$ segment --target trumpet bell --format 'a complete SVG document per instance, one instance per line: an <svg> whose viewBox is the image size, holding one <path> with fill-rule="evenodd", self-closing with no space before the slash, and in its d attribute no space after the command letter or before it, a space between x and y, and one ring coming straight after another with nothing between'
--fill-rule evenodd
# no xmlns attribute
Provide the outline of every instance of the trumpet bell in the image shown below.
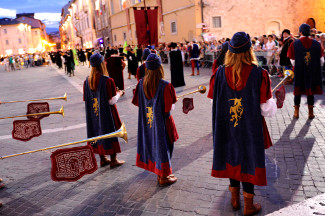
<svg viewBox="0 0 325 216"><path fill-rule="evenodd" d="M206 86L202 85L201 84L198 88L200 93L203 94L206 92Z"/></svg>
<svg viewBox="0 0 325 216"><path fill-rule="evenodd" d="M64 117L64 107L62 106L59 111L59 114L63 115L61 116Z"/></svg>
<svg viewBox="0 0 325 216"><path fill-rule="evenodd" d="M294 76L294 72L291 70L285 70L284 72L284 76L285 76L289 77L287 78L289 81L293 80Z"/></svg>
<svg viewBox="0 0 325 216"><path fill-rule="evenodd" d="M63 97L64 100L67 101L67 93L65 93Z"/></svg>

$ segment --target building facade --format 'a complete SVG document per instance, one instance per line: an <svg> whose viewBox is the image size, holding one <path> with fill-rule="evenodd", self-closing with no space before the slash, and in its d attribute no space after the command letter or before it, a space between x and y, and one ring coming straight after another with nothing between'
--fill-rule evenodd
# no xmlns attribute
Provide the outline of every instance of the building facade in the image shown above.
<svg viewBox="0 0 325 216"><path fill-rule="evenodd" d="M159 42L181 42L190 41L194 38L201 40L203 39L208 40L230 37L237 31L246 31L252 36L258 36L266 34L274 34L279 35L286 28L291 30L293 34L297 34L300 24L307 23L321 31L325 32L325 0L289 0L285 1L277 0L272 1L262 0L250 0L246 1L230 0L226 2L219 0L146 0L146 7L158 7L158 30ZM116 46L123 45L125 41L129 44L137 45L136 31L133 7L144 7L144 0L74 0L74 4L80 4L80 9L85 7L81 5L86 5L88 17L92 31L92 42L94 46L112 45ZM81 16L71 14L73 20ZM88 33L80 31L82 37ZM73 22L77 23L78 19Z"/></svg>
<svg viewBox="0 0 325 216"><path fill-rule="evenodd" d="M4 19L0 19L0 56L13 55L28 53L34 53L35 50L33 44L31 26L27 24L22 23L14 19L6 18L2 18Z"/></svg>

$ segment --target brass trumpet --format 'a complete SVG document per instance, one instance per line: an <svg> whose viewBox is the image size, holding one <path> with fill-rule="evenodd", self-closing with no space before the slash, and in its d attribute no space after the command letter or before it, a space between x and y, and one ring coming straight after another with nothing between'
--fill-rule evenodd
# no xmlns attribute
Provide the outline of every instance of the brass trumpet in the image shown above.
<svg viewBox="0 0 325 216"><path fill-rule="evenodd" d="M43 115L58 114L62 115L64 118L64 107L62 106L59 111L48 112L40 113L29 114L17 116L1 117L0 119L4 119L15 118L23 117L34 116Z"/></svg>
<svg viewBox="0 0 325 216"><path fill-rule="evenodd" d="M24 102L29 102L38 101L53 100L59 100L61 99L67 101L67 93L65 93L63 97L51 98L37 99L27 100L17 101L1 102L1 104L13 103Z"/></svg>
<svg viewBox="0 0 325 216"><path fill-rule="evenodd" d="M124 122L122 125L120 129L114 132L110 133L104 135L78 141L70 143L63 144L61 145L53 146L41 149L30 151L4 156L0 156L0 159L4 159L8 158L22 155L27 154L43 151L52 149L57 148L73 145L86 142L94 142L98 140L102 140L105 139L118 137L124 139L127 144L128 140L127 133Z"/></svg>
<svg viewBox="0 0 325 216"><path fill-rule="evenodd" d="M285 72L285 76L283 80L276 86L272 89L272 93L281 85L288 79L292 80L294 77L294 72L291 70L286 70Z"/></svg>
<svg viewBox="0 0 325 216"><path fill-rule="evenodd" d="M187 95L193 94L199 92L202 94L204 94L206 91L206 86L202 85L201 85L197 88L199 89L194 91L178 96L177 95L177 100L182 97L186 96Z"/></svg>

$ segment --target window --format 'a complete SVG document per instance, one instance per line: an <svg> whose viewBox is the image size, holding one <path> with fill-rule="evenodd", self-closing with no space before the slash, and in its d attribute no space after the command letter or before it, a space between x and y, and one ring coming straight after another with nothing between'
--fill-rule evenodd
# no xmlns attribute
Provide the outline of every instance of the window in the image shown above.
<svg viewBox="0 0 325 216"><path fill-rule="evenodd" d="M89 28L89 17L87 15L87 28Z"/></svg>
<svg viewBox="0 0 325 216"><path fill-rule="evenodd" d="M126 32L123 32L123 37L125 42L127 39Z"/></svg>
<svg viewBox="0 0 325 216"><path fill-rule="evenodd" d="M4 34L7 34L7 29L4 29Z"/></svg>
<svg viewBox="0 0 325 216"><path fill-rule="evenodd" d="M215 28L221 28L222 27L221 22L221 16L215 16L217 17L212 17L212 27Z"/></svg>
<svg viewBox="0 0 325 216"><path fill-rule="evenodd" d="M117 38L115 33L114 36L114 41L117 41Z"/></svg>
<svg viewBox="0 0 325 216"><path fill-rule="evenodd" d="M111 14L114 14L114 1L112 0L110 0L111 12Z"/></svg>
<svg viewBox="0 0 325 216"><path fill-rule="evenodd" d="M22 42L21 38L19 38L18 41L19 44L23 43Z"/></svg>
<svg viewBox="0 0 325 216"><path fill-rule="evenodd" d="M177 34L177 26L176 21L172 21L171 24L171 33L173 34Z"/></svg>
<svg viewBox="0 0 325 216"><path fill-rule="evenodd" d="M7 39L6 41L6 45L9 45L9 41Z"/></svg>

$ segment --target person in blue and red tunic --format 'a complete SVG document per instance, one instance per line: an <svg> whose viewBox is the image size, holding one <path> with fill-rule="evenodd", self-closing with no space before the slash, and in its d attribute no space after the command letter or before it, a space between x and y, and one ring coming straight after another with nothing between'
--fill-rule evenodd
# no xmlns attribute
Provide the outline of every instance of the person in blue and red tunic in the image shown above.
<svg viewBox="0 0 325 216"><path fill-rule="evenodd" d="M113 79L109 77L104 60L103 56L97 53L90 57L91 71L90 76L85 79L84 86L84 95L87 129L87 134L88 138L99 136L116 131L121 127L121 123L117 109L115 104L123 93L122 91L116 91L116 87ZM113 138L109 139L99 140L94 143L87 143L92 146L94 153L99 154L101 167L108 165L112 168L124 164L125 162L117 159L117 153L121 153L120 145L117 138ZM111 159L110 161L106 155L110 155Z"/></svg>
<svg viewBox="0 0 325 216"><path fill-rule="evenodd" d="M148 56L151 52L150 49L147 48L143 50L142 56L142 60L144 63L138 67L136 75L137 79L137 81L138 81L144 77L145 75L145 68L146 70L145 62Z"/></svg>
<svg viewBox="0 0 325 216"><path fill-rule="evenodd" d="M136 165L139 167L157 174L157 180L160 185L166 185L175 183L177 179L172 173L171 159L174 147L174 142L178 141L178 135L173 118L170 113L177 101L174 87L168 82L163 79L164 75L164 71L161 65L161 60L157 55L152 53L148 57L146 61L146 74L144 78L139 81L132 102L133 104L139 107L138 128L137 153Z"/></svg>
<svg viewBox="0 0 325 216"><path fill-rule="evenodd" d="M213 142L214 146L212 176L219 178L230 178L230 184L229 189L232 194L231 203L234 209L240 209L240 182L242 182L244 199L245 203L244 208L244 215L251 215L261 211L261 205L257 203L253 204L254 190L254 185L267 186L265 163L265 149L269 148L272 144L265 120L263 116L274 116L276 112L276 104L272 97L271 88L271 82L267 71L257 66L257 61L251 45L251 40L248 34L244 32L237 32L228 44L229 51L226 54L224 66L219 66L218 70L211 79L210 92L213 88L212 94L208 94L209 98L213 99L213 106L212 110L213 118Z"/></svg>
<svg viewBox="0 0 325 216"><path fill-rule="evenodd" d="M300 39L291 44L288 51L288 56L291 60L291 62L294 67L294 103L295 105L294 118L299 118L299 109L301 101L301 95L307 95L307 100L309 112L309 119L313 119L315 117L313 112L314 104L314 94L323 94L322 83L322 76L321 67L324 63L324 54L320 44L316 40L309 38L310 34L310 26L307 24L302 24L299 29L300 35Z"/></svg>
<svg viewBox="0 0 325 216"><path fill-rule="evenodd" d="M191 76L192 76L196 75L194 74L195 66L197 69L197 75L200 75L200 67L199 63L200 57L200 48L196 42L197 42L196 39L193 39L193 41L192 45L189 46L188 49L190 55L190 59L192 68L192 72Z"/></svg>

